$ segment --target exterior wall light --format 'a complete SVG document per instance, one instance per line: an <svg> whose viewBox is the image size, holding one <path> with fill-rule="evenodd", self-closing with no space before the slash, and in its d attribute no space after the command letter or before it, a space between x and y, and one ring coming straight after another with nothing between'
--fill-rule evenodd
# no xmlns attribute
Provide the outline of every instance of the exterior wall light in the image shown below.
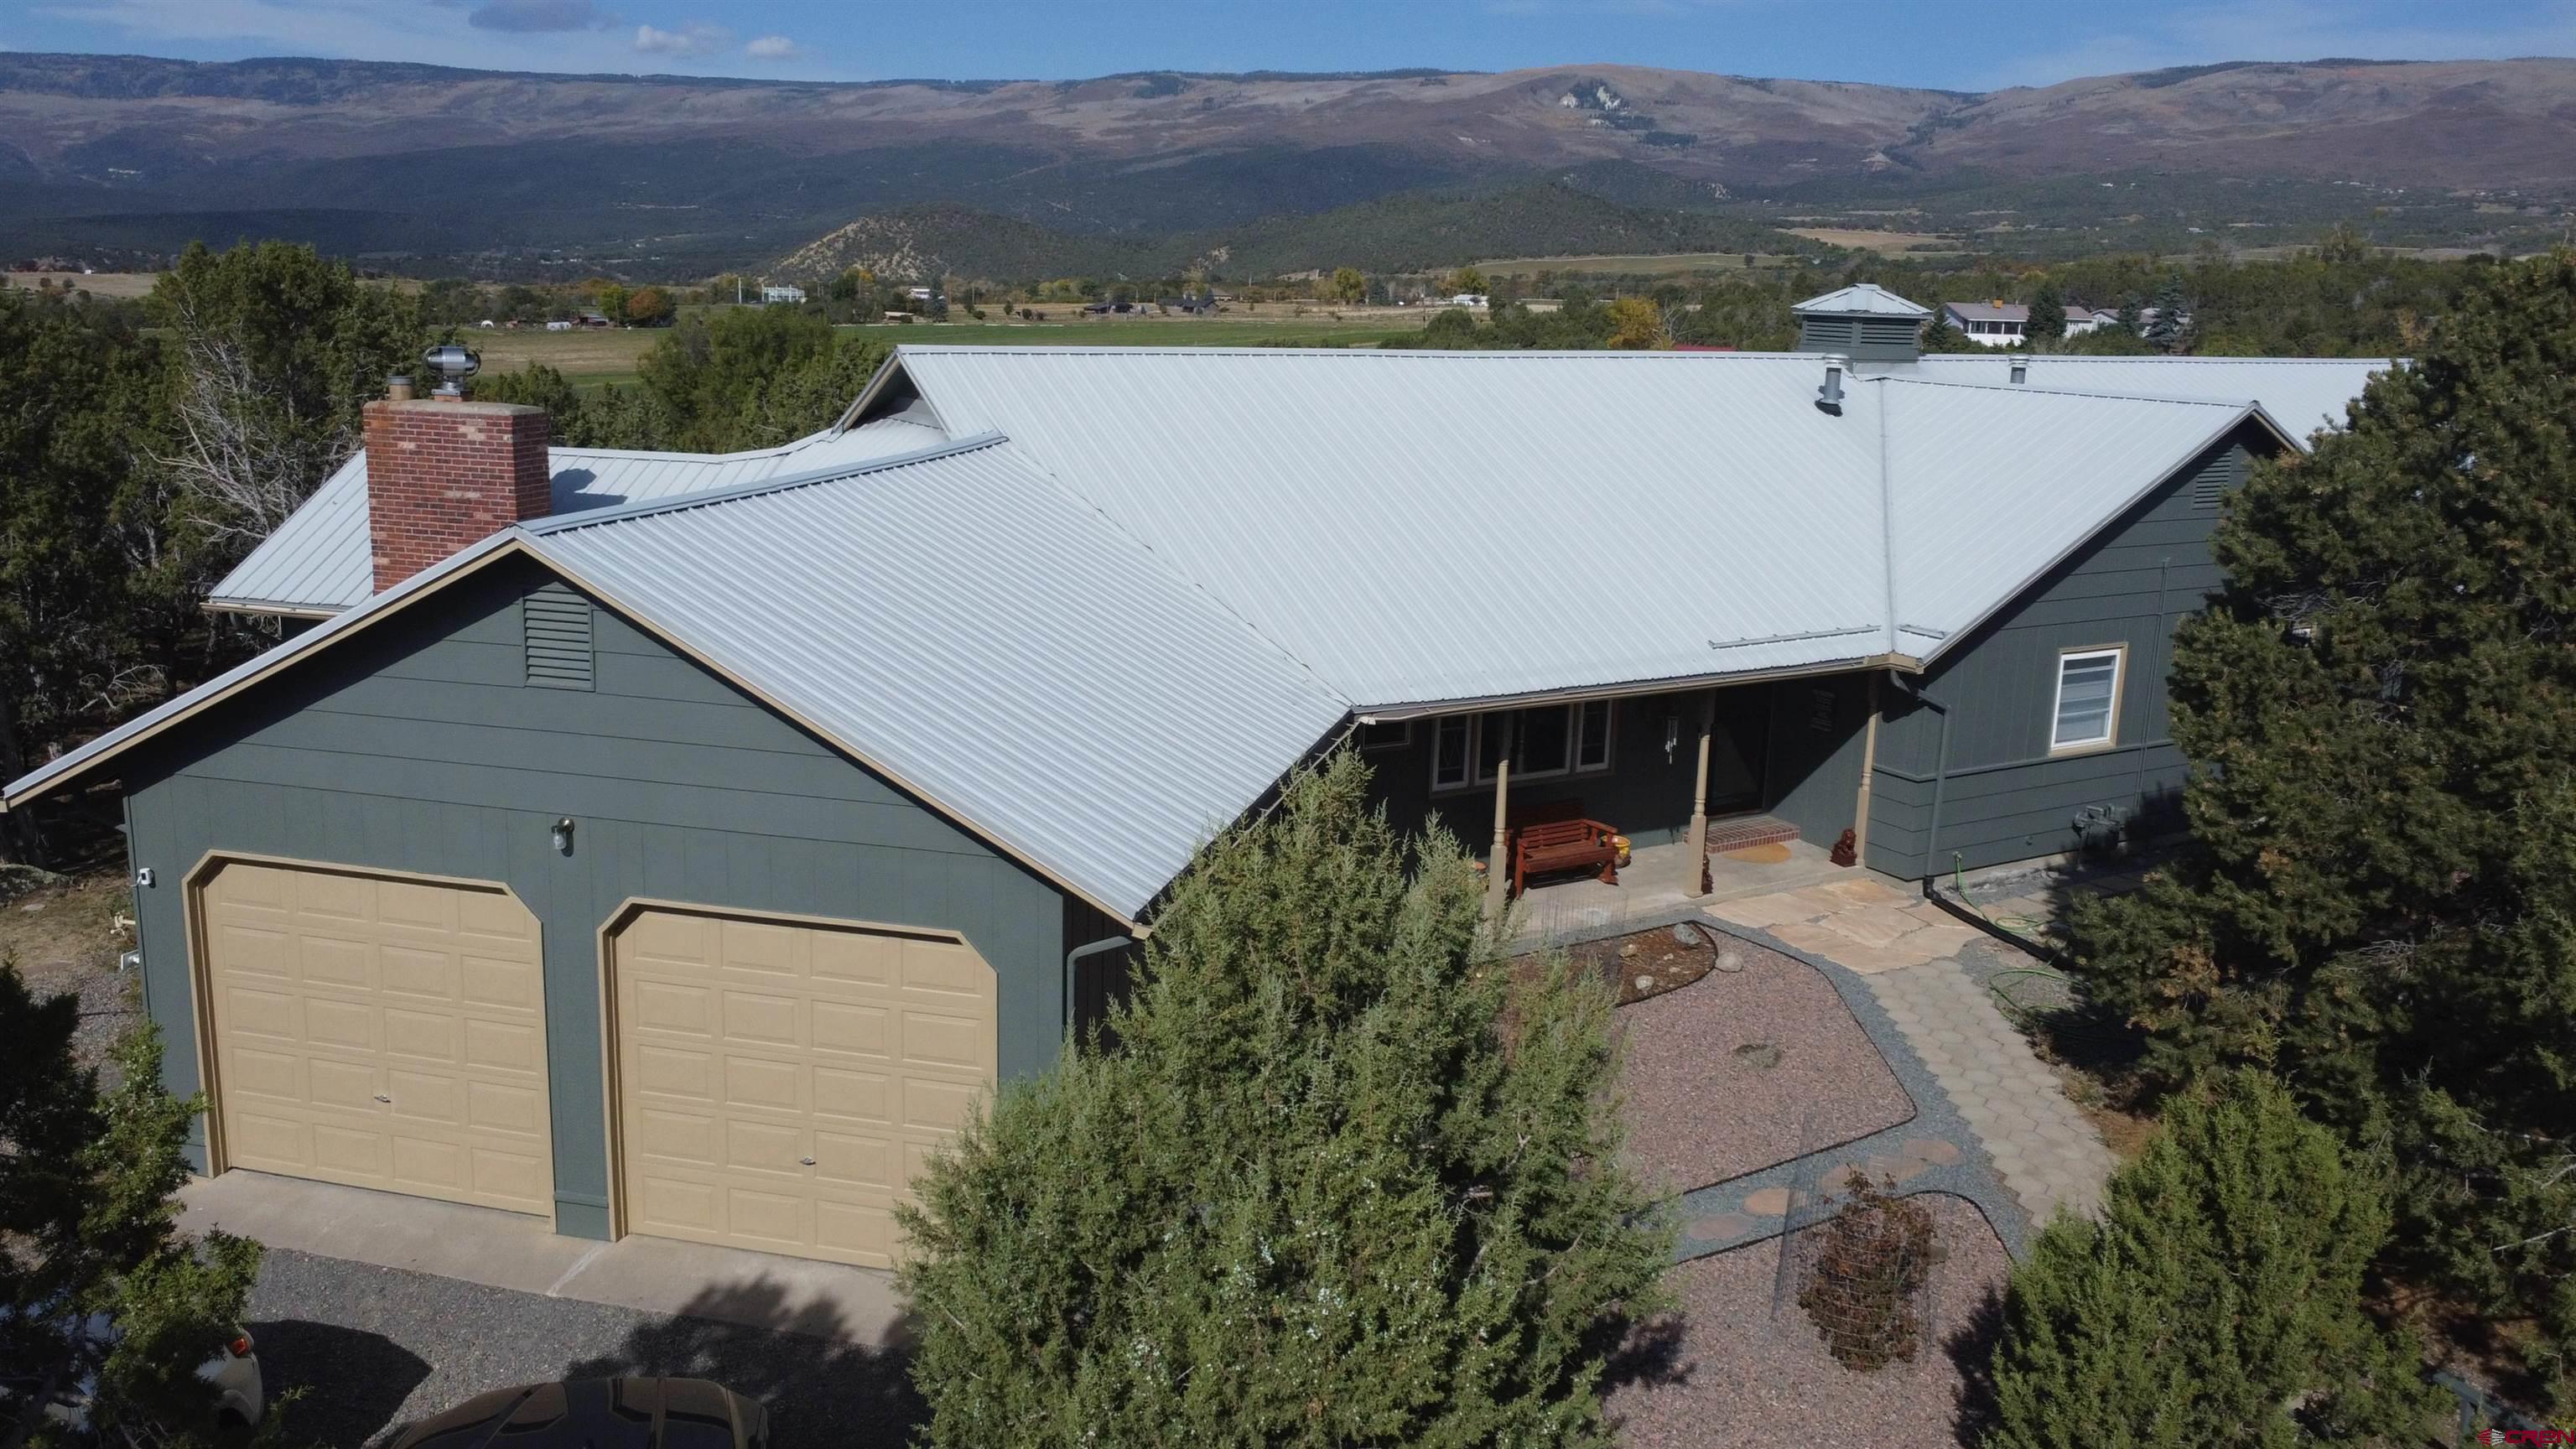
<svg viewBox="0 0 2576 1449"><path fill-rule="evenodd" d="M561 854L568 856L573 853L575 822L569 817L559 818L551 830L551 837L554 848Z"/></svg>

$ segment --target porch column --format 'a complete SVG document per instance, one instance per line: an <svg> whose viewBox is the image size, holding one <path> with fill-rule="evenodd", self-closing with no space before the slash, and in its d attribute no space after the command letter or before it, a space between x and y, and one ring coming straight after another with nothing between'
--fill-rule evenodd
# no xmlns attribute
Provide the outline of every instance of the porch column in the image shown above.
<svg viewBox="0 0 2576 1449"><path fill-rule="evenodd" d="M1700 711L1694 787L1689 825L1689 858L1693 872L1692 895L1710 894L1713 884L1707 858L1707 817L1706 799L1709 783L1713 727L1716 708L1716 691L1712 689L1703 694Z"/></svg>
<svg viewBox="0 0 2576 1449"><path fill-rule="evenodd" d="M1514 745L1513 735L1514 719L1509 712L1497 712L1484 717L1485 722L1501 730L1500 745L1496 766L1492 837L1488 860L1487 913L1498 918L1507 907L1509 896L1508 786Z"/></svg>

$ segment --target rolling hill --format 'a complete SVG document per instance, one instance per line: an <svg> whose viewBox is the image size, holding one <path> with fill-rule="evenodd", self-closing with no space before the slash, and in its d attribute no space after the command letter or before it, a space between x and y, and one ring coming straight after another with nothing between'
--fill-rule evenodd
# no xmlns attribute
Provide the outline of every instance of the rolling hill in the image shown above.
<svg viewBox="0 0 2576 1449"><path fill-rule="evenodd" d="M1196 254L1218 247L1264 269L1581 249L1593 233L1612 251L1750 247L1792 211L1939 208L1951 197L2040 196L2075 218L2145 214L2128 199L2075 196L2093 177L2179 178L2227 206L2220 184L2288 187L2306 215L2425 207L2415 230L2469 245L2535 214L2543 227L2576 192L2576 60L2253 63L2104 77L1983 94L1602 65L1477 74L1425 71L1324 75L1138 74L1073 81L802 82L481 72L402 64L291 59L205 64L144 58L0 53L0 252L170 251L194 237L282 234L411 268L519 269L550 264L679 277L794 253L854 219L953 207L1028 224L986 244L1043 272L1078 271L1061 257ZM2176 235L2235 217L2171 217Z"/></svg>

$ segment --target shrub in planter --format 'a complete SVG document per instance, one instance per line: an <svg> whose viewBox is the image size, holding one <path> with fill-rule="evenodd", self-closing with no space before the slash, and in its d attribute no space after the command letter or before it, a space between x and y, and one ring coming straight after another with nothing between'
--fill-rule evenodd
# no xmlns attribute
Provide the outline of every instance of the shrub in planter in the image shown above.
<svg viewBox="0 0 2576 1449"><path fill-rule="evenodd" d="M1798 1301L1818 1330L1832 1356L1850 1370L1869 1372L1916 1357L1924 1332L1923 1300L1933 1266L1943 1257L1932 1215L1922 1205L1892 1196L1893 1182L1877 1187L1864 1180L1857 1182L1839 1210L1815 1231L1820 1237L1813 1260L1806 1266Z"/></svg>

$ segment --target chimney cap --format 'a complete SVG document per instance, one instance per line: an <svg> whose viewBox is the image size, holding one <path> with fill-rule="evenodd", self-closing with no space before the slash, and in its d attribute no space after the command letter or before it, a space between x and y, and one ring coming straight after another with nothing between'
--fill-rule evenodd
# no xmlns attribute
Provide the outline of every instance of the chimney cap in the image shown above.
<svg viewBox="0 0 2576 1449"><path fill-rule="evenodd" d="M480 355L458 343L445 343L428 348L423 355L424 366L430 371L439 375L441 380L433 395L443 398L462 399L464 381L480 371Z"/></svg>

